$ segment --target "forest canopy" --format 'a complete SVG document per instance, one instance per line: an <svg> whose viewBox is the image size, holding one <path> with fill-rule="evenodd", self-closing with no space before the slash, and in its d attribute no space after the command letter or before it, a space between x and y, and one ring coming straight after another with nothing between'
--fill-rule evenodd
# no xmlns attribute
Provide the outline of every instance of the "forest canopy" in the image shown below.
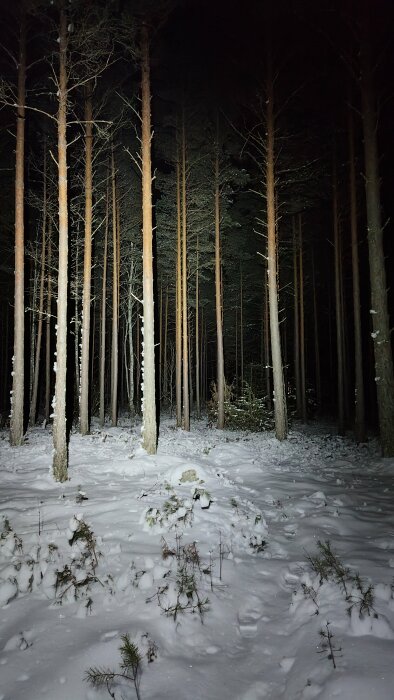
<svg viewBox="0 0 394 700"><path fill-rule="evenodd" d="M29 427L40 421L53 428L55 479L67 479L69 433L72 427L88 434L92 417L116 425L120 413L127 413L131 421L142 419L143 445L149 454L156 453L161 411L169 412L177 427L189 431L202 415L219 428L274 429L278 440L286 439L289 421L334 417L340 434L353 429L356 441L365 441L368 429L379 432L383 456L394 456L393 292L393 110L392 77L394 65L390 28L394 9L384 0L311 1L163 0L156 2L23 0L4 10L0 41L1 313L1 424L9 426L11 444L20 446Z"/></svg>

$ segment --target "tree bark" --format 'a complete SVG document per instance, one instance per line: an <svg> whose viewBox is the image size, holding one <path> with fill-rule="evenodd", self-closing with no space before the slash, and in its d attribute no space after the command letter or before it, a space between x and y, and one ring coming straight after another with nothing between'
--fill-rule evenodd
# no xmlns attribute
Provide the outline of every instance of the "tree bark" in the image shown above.
<svg viewBox="0 0 394 700"><path fill-rule="evenodd" d="M89 430L89 362L90 338L91 292L92 236L92 153L93 143L92 84L89 80L85 89L85 213L84 254L82 309L81 370L80 384L80 430L82 435L88 434Z"/></svg>
<svg viewBox="0 0 394 700"><path fill-rule="evenodd" d="M270 50L268 48L267 55L266 130L266 191L267 213L267 235L268 263L267 267L271 346L273 376L275 433L278 440L284 440L287 436L287 414L283 372L278 306L277 261L276 216L275 205L275 175L274 171L275 155L274 147L275 131L274 104L272 65Z"/></svg>
<svg viewBox="0 0 394 700"><path fill-rule="evenodd" d="M109 211L109 187L107 187L106 200L106 210L105 221L104 240L103 263L102 289L101 302L101 321L100 334L101 338L100 347L100 408L99 407L100 423L101 427L103 427L105 422L105 365L106 343L106 307L107 285L107 267L108 245Z"/></svg>
<svg viewBox="0 0 394 700"><path fill-rule="evenodd" d="M377 134L377 111L373 78L373 67L370 52L369 24L367 15L364 19L364 33L361 49L361 81L362 115L364 142L365 180L371 296L372 333L374 353L380 436L383 456L394 457L394 377L387 297L387 283L383 244L383 229L381 218Z"/></svg>
<svg viewBox="0 0 394 700"><path fill-rule="evenodd" d="M135 392L134 377L134 354L133 331L133 310L134 304L132 291L134 279L134 261L132 256L130 268L129 277L128 313L128 319L127 323L128 333L129 362L128 373L128 400L130 416L133 421L134 419L134 415L135 411L134 406L134 396Z"/></svg>
<svg viewBox="0 0 394 700"><path fill-rule="evenodd" d="M21 6L21 14L19 48L18 78L17 113L16 152L15 169L15 289L14 312L14 342L10 430L10 445L15 446L22 445L24 433L24 299L24 160L25 138L25 120L26 46L26 13L24 1Z"/></svg>
<svg viewBox="0 0 394 700"><path fill-rule="evenodd" d="M183 401L183 427L185 431L190 431L190 411L189 388L189 374L188 319L187 286L187 218L186 195L186 150L185 127L184 114L182 120L182 157L181 180L181 202L182 224L182 342L182 359Z"/></svg>
<svg viewBox="0 0 394 700"><path fill-rule="evenodd" d="M264 284L265 289L264 294L264 324L265 328L264 349L265 378L266 383L265 385L267 406L270 411L272 408L271 374L270 347L269 313L269 304L267 283Z"/></svg>
<svg viewBox="0 0 394 700"><path fill-rule="evenodd" d="M177 249L176 272L176 426L181 428L182 422L182 262L181 213L181 184L180 163L177 162L176 170L177 178L177 188L176 192L177 206Z"/></svg>
<svg viewBox="0 0 394 700"><path fill-rule="evenodd" d="M45 419L47 423L50 419L50 407L51 385L51 329L52 307L52 234L52 221L49 217L48 226L48 244L47 267L47 294L46 317L46 357L45 364L46 368L45 377Z"/></svg>
<svg viewBox="0 0 394 700"><path fill-rule="evenodd" d="M56 358L56 375L54 405L53 439L54 443L53 472L55 480L62 482L68 479L68 451L66 427L66 385L67 363L67 307L68 285L68 201L67 192L68 188L67 175L67 78L67 19L64 0L60 0L59 55L58 104L58 191L59 223L59 251L58 274L57 307Z"/></svg>
<svg viewBox="0 0 394 700"><path fill-rule="evenodd" d="M116 180L114 151L112 145L111 160L111 177L112 199L112 239L113 257L112 280L112 335L111 358L111 416L112 426L117 426L118 397L118 382L119 350L118 346L119 338L118 307L118 244L116 186Z"/></svg>
<svg viewBox="0 0 394 700"><path fill-rule="evenodd" d="M148 29L145 23L142 27L141 57L142 79L141 83L142 95L142 134L141 138L142 158L142 208L143 230L143 446L148 454L155 454L157 450L156 400L155 393L155 358L154 335L154 302L152 242L153 236L152 211L151 134L150 90L150 66Z"/></svg>
<svg viewBox="0 0 394 700"><path fill-rule="evenodd" d="M29 417L29 422L30 426L35 426L37 409L38 385L39 376L42 334L44 310L44 291L45 277L46 255L46 236L47 214L47 200L46 163L47 158L46 149L46 142L44 145L44 159L43 174L44 182L43 186L42 237L41 262L40 284L37 335L36 350L35 355L34 370L32 386L32 393Z"/></svg>
<svg viewBox="0 0 394 700"><path fill-rule="evenodd" d="M163 341L164 345L163 350L163 396L166 408L169 403L168 390L168 380L169 376L168 357L168 318L169 302L168 285L166 288L165 304L164 323L164 337Z"/></svg>
<svg viewBox="0 0 394 700"><path fill-rule="evenodd" d="M243 274L242 265L241 263L240 272L240 329L239 333L240 337L240 379L241 377L240 394L242 395L244 388L244 338L243 315Z"/></svg>
<svg viewBox="0 0 394 700"><path fill-rule="evenodd" d="M201 419L201 408L200 385L200 330L199 326L200 322L199 315L199 305L200 301L199 294L199 238L197 234L196 251L196 280L195 303L196 308L195 317L195 374L196 396L196 415L197 419Z"/></svg>

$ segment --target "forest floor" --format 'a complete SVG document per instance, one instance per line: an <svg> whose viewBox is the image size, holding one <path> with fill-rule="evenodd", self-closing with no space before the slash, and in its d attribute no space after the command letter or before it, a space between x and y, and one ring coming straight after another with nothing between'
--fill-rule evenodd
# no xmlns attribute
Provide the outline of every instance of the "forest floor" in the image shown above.
<svg viewBox="0 0 394 700"><path fill-rule="evenodd" d="M0 700L99 700L137 697L133 681L107 677L108 687L96 688L87 682L86 673L92 666L120 672L122 637L126 633L142 654L136 681L141 700L308 700L312 698L352 700L392 700L394 683L394 460L382 459L375 441L358 446L326 425L293 426L288 440L280 444L272 434L220 431L195 422L190 433L174 429L172 420L162 420L157 456L147 456L140 446L140 427L99 428L94 422L90 436L71 435L69 481L62 485L54 482L51 475L52 438L47 427L30 431L23 447L11 448L5 431L0 437Z"/></svg>

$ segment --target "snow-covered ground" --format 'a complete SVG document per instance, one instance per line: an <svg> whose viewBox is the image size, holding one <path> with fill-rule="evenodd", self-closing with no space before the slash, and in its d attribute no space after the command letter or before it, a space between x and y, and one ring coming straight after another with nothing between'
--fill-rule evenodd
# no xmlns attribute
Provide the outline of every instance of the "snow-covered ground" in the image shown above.
<svg viewBox="0 0 394 700"><path fill-rule="evenodd" d="M376 443L358 447L324 427L293 428L286 443L278 443L271 433L251 434L207 429L203 422L194 424L190 434L177 430L169 420L162 422L157 456L147 456L140 447L139 428L94 428L90 437L71 434L69 481L63 485L54 483L50 474L52 446L49 430L35 429L21 448L10 448L6 432L0 435L0 700L97 700L111 697L105 687L96 690L84 678L91 666L120 671L122 635L128 634L143 656L138 677L140 700L171 698L177 700L294 700L302 699L391 700L394 696L394 460L381 460ZM109 685L113 698L136 698L134 684Z"/></svg>

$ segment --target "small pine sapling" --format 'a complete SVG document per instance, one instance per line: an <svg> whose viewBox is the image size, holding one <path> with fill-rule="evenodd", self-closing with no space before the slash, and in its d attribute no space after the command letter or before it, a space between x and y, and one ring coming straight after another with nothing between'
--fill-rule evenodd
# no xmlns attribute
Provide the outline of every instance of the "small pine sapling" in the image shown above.
<svg viewBox="0 0 394 700"><path fill-rule="evenodd" d="M308 555L308 560L314 572L319 575L321 584L324 581L333 580L337 583L342 586L344 592L346 597L348 596L348 589L346 584L351 578L350 569L344 566L337 555L332 551L330 542L328 540L324 542L318 541L317 545L321 555Z"/></svg>
<svg viewBox="0 0 394 700"><path fill-rule="evenodd" d="M119 648L121 656L120 671L117 672L109 669L94 666L88 669L85 675L85 681L89 683L93 688L98 689L105 687L112 698L115 699L115 685L125 681L133 684L135 689L137 700L141 700L139 689L140 684L141 666L142 657L137 645L131 641L129 635L126 634L121 636L122 644Z"/></svg>
<svg viewBox="0 0 394 700"><path fill-rule="evenodd" d="M331 622L327 621L324 628L321 629L319 633L321 640L320 645L321 649L317 653L326 653L328 660L331 660L335 670L337 668L336 661L336 655L342 651L342 647L335 647L332 641L334 636L330 629L330 623Z"/></svg>
<svg viewBox="0 0 394 700"><path fill-rule="evenodd" d="M368 585L364 584L358 572L352 573L349 568L344 566L337 555L333 552L329 540L323 543L319 541L318 546L321 555L308 555L308 561L313 571L319 576L321 585L325 581L331 580L341 586L346 602L349 604L347 609L350 616L353 608L357 607L361 616L370 615L373 611L374 617L379 617L374 610L374 588L372 584Z"/></svg>

